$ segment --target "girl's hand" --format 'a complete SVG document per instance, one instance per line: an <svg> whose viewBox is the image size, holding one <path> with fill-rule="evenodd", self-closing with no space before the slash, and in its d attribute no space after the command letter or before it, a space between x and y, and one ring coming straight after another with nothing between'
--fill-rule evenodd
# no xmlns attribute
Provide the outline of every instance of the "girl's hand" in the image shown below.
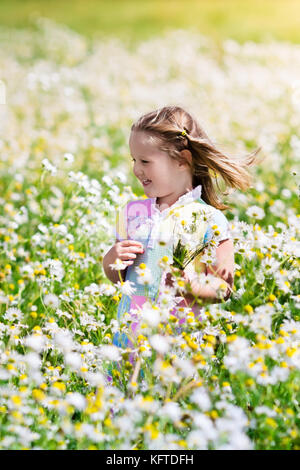
<svg viewBox="0 0 300 470"><path fill-rule="evenodd" d="M124 241L119 241L115 243L115 245L111 248L110 253L111 257L114 263L118 257L122 262L128 266L134 263L134 259L136 258L137 254L141 254L144 253L144 249L142 243L137 241L131 240L122 240Z"/></svg>

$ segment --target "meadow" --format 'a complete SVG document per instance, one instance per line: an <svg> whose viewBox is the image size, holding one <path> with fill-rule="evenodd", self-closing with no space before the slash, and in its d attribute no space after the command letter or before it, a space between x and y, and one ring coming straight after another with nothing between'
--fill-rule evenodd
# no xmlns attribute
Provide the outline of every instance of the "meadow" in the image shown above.
<svg viewBox="0 0 300 470"><path fill-rule="evenodd" d="M222 40L230 38L242 43L246 41L264 42L272 39L292 42L298 44L300 40L300 3L296 0L183 0L114 0L110 1L104 0L52 0L48 2L41 0L1 0L0 5L0 24L9 27L16 27L20 29L36 29L35 22L38 17L46 17L67 26L88 38L117 37L131 46L138 41L148 39L158 34L174 29L191 29L213 38L219 44Z"/></svg>
<svg viewBox="0 0 300 470"><path fill-rule="evenodd" d="M35 18L35 28L0 28L0 76L6 92L6 104L0 104L0 356L0 449L299 449L300 324L299 255L300 59L300 45L277 41L239 43L231 38L216 42L212 37L183 29L170 30L128 46L119 37L91 39L47 18ZM252 169L253 185L248 191L230 191L223 199L231 207L226 212L235 245L235 268L234 291L228 301L206 305L200 322L185 308L181 313L187 319L179 334L176 318L169 315L172 293L166 289L163 303L149 306L135 345L145 373L143 379L131 380L133 371L126 351L111 344L114 333L128 331L128 325L117 322L116 311L121 295L131 287L126 283L112 284L104 275L101 259L114 242L116 210L124 203L143 196L143 189L133 176L128 144L131 125L141 114L168 104L184 106L195 115L208 134L221 149L236 156L248 153L261 145L262 162ZM107 372L112 361L123 366L115 369L112 383L107 383ZM162 319L155 322L157 308Z"/></svg>

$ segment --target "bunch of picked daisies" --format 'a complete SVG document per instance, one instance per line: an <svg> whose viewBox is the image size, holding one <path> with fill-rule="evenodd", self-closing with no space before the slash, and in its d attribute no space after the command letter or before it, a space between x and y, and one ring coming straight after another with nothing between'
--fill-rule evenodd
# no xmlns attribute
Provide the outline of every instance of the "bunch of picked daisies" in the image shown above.
<svg viewBox="0 0 300 470"><path fill-rule="evenodd" d="M204 250L208 243L203 243L204 234L207 224L204 220L204 215L200 212L193 212L189 218L181 218L174 228L173 239L173 262L172 266L181 270L184 270L189 263L190 263Z"/></svg>

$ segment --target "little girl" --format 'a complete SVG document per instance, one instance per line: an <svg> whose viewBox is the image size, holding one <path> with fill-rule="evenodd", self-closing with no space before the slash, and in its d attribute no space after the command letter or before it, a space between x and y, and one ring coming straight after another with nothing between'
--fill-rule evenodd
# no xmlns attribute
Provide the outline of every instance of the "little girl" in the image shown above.
<svg viewBox="0 0 300 470"><path fill-rule="evenodd" d="M212 267L202 263L200 255L184 269L183 276L190 287L190 294L178 292L184 299L170 312L176 314L176 308L191 305L195 316L202 311L195 302L196 298L204 299L208 302L219 302L219 290L222 286L225 301L229 298L233 286L234 268L234 249L227 220L221 211L229 207L220 202L214 189L212 175L219 174L228 186L245 190L250 184L250 177L246 168L255 162L258 150L241 160L232 159L217 149L197 122L187 111L177 106L167 106L142 116L132 125L129 145L133 163L133 172L143 186L146 198L129 202L118 210L116 229L116 242L103 259L104 272L113 283L119 282L119 274L112 266L118 258L122 262L121 279L131 281L135 289L134 295L122 295L117 312L119 321L126 313L135 321L131 325L132 334L137 336L139 329L139 310L146 300L157 301L157 295L163 287L173 285L172 279L159 261L166 256L172 260L173 249L172 244L164 242L172 232L174 217L189 217L194 211L207 214L199 226L199 244L215 240L215 263ZM125 335L115 334L114 344L123 347L132 344ZM196 273L201 271L212 280L209 285L199 284Z"/></svg>

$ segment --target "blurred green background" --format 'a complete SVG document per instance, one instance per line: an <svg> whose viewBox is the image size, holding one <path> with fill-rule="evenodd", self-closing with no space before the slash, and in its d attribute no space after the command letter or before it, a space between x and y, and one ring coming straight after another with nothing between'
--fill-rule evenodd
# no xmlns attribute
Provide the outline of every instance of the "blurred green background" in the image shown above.
<svg viewBox="0 0 300 470"><path fill-rule="evenodd" d="M0 0L0 25L22 28L27 27L34 27L34 18L40 16L47 17L67 25L76 31L89 37L99 37L103 35L116 36L129 42L135 42L152 36L165 30L177 28L189 28L211 37L216 41L221 41L225 38L231 38L241 42L248 40L260 42L272 39L285 40L300 44L300 0L174 0L41 0Z"/></svg>

